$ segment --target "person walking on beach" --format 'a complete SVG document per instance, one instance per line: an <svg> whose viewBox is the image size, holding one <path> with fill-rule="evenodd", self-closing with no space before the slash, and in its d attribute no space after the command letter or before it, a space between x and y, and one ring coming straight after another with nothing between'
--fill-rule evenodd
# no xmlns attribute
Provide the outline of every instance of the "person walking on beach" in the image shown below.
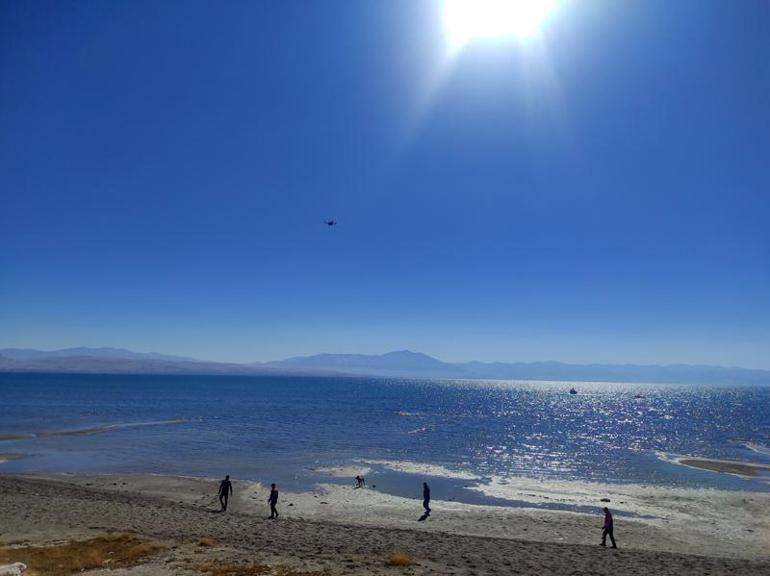
<svg viewBox="0 0 770 576"><path fill-rule="evenodd" d="M270 507L271 512L270 519L277 519L279 515L276 506L278 499L279 492L277 488L275 483L271 483L271 489L270 494L268 500Z"/></svg>
<svg viewBox="0 0 770 576"><path fill-rule="evenodd" d="M431 513L431 509L429 505L431 496L430 495L430 489L427 483L425 481L423 484L423 506L425 510L425 514L426 516Z"/></svg>
<svg viewBox="0 0 770 576"><path fill-rule="evenodd" d="M229 475L226 475L225 479L220 483L219 490L218 494L222 512L227 510L228 501L229 497L233 492L232 484L229 479Z"/></svg>
<svg viewBox="0 0 770 576"><path fill-rule="evenodd" d="M606 546L606 538L608 535L612 543L612 548L617 548L613 532L613 517L611 513L607 507L604 507L604 512L605 516L603 529L601 546Z"/></svg>

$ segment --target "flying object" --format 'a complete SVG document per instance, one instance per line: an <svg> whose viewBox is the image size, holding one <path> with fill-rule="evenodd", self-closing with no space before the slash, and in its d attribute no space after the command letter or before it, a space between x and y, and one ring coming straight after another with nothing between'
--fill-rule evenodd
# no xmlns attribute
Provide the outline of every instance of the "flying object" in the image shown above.
<svg viewBox="0 0 770 576"><path fill-rule="evenodd" d="M335 226L337 223L335 219L330 219L332 220L326 220L325 223L328 226Z"/></svg>

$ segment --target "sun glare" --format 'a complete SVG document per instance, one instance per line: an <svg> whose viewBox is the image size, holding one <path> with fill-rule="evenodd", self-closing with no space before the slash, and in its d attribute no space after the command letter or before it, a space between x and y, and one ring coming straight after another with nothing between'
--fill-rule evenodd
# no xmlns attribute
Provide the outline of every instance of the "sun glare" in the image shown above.
<svg viewBox="0 0 770 576"><path fill-rule="evenodd" d="M521 40L529 38L538 34L544 22L555 7L557 0L445 0L443 10L444 25L448 43L453 50L458 50L477 38L515 37Z"/></svg>

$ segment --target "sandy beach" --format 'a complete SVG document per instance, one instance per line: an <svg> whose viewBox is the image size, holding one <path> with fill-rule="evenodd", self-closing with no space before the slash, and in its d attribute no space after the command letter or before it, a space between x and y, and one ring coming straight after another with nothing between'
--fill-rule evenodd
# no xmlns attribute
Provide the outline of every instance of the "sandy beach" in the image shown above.
<svg viewBox="0 0 770 576"><path fill-rule="evenodd" d="M215 567L240 566L234 573L426 574L767 574L770 569L768 506L770 493L681 490L627 486L612 487L609 506L616 511L616 536L620 550L599 547L601 518L594 514L526 508L479 506L434 500L432 516L420 523L421 502L380 493L376 489L324 484L310 492L281 494L279 521L267 520L266 488L257 483L234 480L235 493L227 513L219 513L216 498L217 480L147 475L56 475L48 476L0 476L0 553L3 560L22 560L28 546L57 544L112 534L129 534L159 548L135 566L113 570L109 574L212 574ZM523 494L533 503L557 498L578 504L608 493L608 486L588 484L561 486L525 481L492 485L488 490ZM414 560L411 566L388 566L388 558L397 550Z"/></svg>

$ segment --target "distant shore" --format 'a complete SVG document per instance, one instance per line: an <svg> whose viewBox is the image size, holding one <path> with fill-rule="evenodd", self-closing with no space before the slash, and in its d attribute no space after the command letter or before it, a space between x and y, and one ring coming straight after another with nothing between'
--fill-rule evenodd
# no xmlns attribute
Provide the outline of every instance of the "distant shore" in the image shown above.
<svg viewBox="0 0 770 576"><path fill-rule="evenodd" d="M0 541L29 543L82 539L113 531L140 534L165 546L176 541L174 553L151 561L158 574L176 574L184 566L185 543L207 536L222 544L204 552L233 559L259 558L268 563L303 570L328 570L330 574L375 574L384 569L384 558L394 549L403 550L418 562L411 574L485 574L510 573L513 565L526 573L565 574L583 570L598 574L700 574L704 573L765 574L770 570L770 552L766 546L770 525L767 515L770 493L730 493L712 490L614 489L604 486L574 486L559 496L558 487L542 484L540 492L529 492L533 499L555 498L596 500L599 493L611 493L609 505L616 513L616 538L621 549L615 552L599 547L601 520L597 515L534 509L468 505L435 499L432 514L426 521L418 522L422 509L419 501L383 494L372 488L355 489L351 486L319 485L313 492L281 493L278 507L282 515L276 523L265 519L267 488L257 483L234 480L235 493L227 513L219 514L216 496L218 480L148 475L63 475L19 476L0 475ZM622 510L642 510L646 506L646 517L623 517ZM499 490L537 489L532 487L499 484ZM190 556L200 560L202 551L188 546Z"/></svg>

